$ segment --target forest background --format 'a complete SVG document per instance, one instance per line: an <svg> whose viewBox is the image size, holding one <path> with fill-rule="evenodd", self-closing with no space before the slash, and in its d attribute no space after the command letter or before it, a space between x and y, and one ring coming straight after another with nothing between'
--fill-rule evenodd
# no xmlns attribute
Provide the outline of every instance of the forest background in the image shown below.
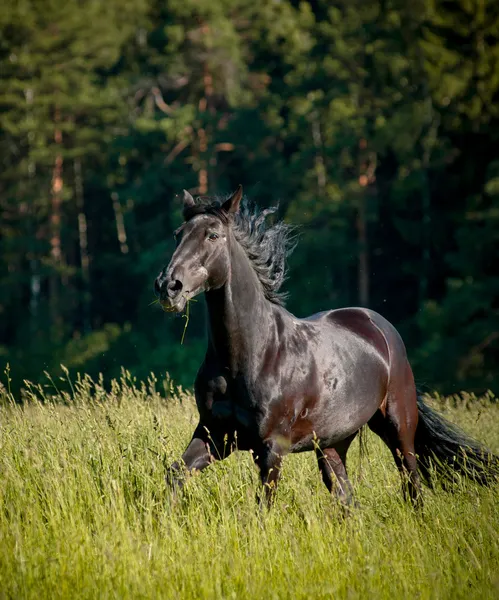
<svg viewBox="0 0 499 600"><path fill-rule="evenodd" d="M391 320L403 335L419 383L442 392L499 390L499 3L494 0L312 0L4 0L0 23L0 366L9 364L12 383L18 389L24 379L43 380L45 371L57 375L61 366L110 379L124 367L140 379L168 371L175 381L189 387L202 358L205 343L203 301L193 304L184 344L180 343L185 320L164 314L153 304L153 281L174 250L172 232L182 220L177 194L185 187L193 194L228 193L241 183L248 196L262 208L279 202L279 217L298 226L298 246L289 259L288 308L300 317L324 309L353 305L369 306Z"/></svg>

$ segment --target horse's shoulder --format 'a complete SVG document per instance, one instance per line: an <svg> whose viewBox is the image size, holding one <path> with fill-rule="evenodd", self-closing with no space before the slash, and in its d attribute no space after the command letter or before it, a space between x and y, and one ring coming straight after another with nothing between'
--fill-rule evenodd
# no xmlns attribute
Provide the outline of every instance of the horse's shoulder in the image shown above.
<svg viewBox="0 0 499 600"><path fill-rule="evenodd" d="M227 375L217 362L210 359L206 357L198 371L195 382L195 389L201 392L221 393L225 393L227 389Z"/></svg>

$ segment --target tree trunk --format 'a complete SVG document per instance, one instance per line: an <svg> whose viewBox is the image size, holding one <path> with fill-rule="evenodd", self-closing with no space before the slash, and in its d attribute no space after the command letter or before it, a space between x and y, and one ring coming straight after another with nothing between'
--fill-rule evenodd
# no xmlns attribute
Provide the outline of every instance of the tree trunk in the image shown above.
<svg viewBox="0 0 499 600"><path fill-rule="evenodd" d="M208 193L208 173L206 157L207 149L207 139L206 132L204 128L200 128L198 131L198 142L200 158L200 166L198 176L198 191L200 195L204 195Z"/></svg>
<svg viewBox="0 0 499 600"><path fill-rule="evenodd" d="M56 146L56 155L52 172L51 193L50 216L50 252L52 267L49 283L51 319L53 325L59 326L62 321L60 311L60 271L62 255L61 246L61 213L63 182L62 132L59 127L60 115L59 109L56 109L54 117L55 127L54 139Z"/></svg>
<svg viewBox="0 0 499 600"><path fill-rule="evenodd" d="M124 221L123 212L120 201L119 202L119 197L117 192L112 192L111 196L115 218L117 233L117 237L120 245L120 249L121 253L126 254L128 253L127 235Z"/></svg>
<svg viewBox="0 0 499 600"><path fill-rule="evenodd" d="M318 196L323 200L325 199L326 189L326 171L323 153L323 144L320 125L320 119L316 111L312 116L312 137L315 149L315 169L317 178Z"/></svg>
<svg viewBox="0 0 499 600"><path fill-rule="evenodd" d="M30 325L31 335L30 339L34 339L34 335L38 328L37 321L41 286L41 281L36 254L36 227L35 223L36 219L33 202L29 203L26 199L26 214L27 231L30 248L28 256L30 276L30 298L29 302L30 312ZM34 132L29 130L27 138L29 156L27 166L28 192L27 197L33 190L33 184L36 171L36 165L31 156L32 142L34 138ZM26 101L28 106L27 111L30 115L34 97L34 93L32 88L27 88L25 92Z"/></svg>
<svg viewBox="0 0 499 600"><path fill-rule="evenodd" d="M198 186L199 194L203 195L208 193L209 184L208 179L208 159L207 155L208 147L208 136L205 127L200 127L198 131L198 136L200 160L200 167L198 177ZM213 81L211 73L209 71L208 64L205 62L203 66L203 73L204 95L199 102L199 108L200 112L205 112L211 109L210 99L213 93ZM208 24L203 24L201 28L203 35L208 36L210 28Z"/></svg>
<svg viewBox="0 0 499 600"><path fill-rule="evenodd" d="M358 253L358 297L360 306L367 307L369 303L369 263L368 246L367 219L366 194L360 194L357 213L357 231Z"/></svg>
<svg viewBox="0 0 499 600"><path fill-rule="evenodd" d="M421 165L421 207L422 211L421 236L421 246L422 274L420 280L420 303L424 302L428 296L431 262L431 208L432 202L429 175L432 151L436 144L439 122L439 118L435 116L431 99L428 99L430 127L423 145Z"/></svg>
<svg viewBox="0 0 499 600"><path fill-rule="evenodd" d="M368 226L368 207L369 197L376 194L375 182L376 178L377 156L375 152L368 150L368 145L367 140L361 139L359 143L360 153L359 177L358 181L361 187L366 189L359 194L357 213L357 230L358 252L358 279L359 301L360 306L368 307L369 303L369 288L370 284L369 263Z"/></svg>
<svg viewBox="0 0 499 600"><path fill-rule="evenodd" d="M81 159L77 158L74 162L75 188L76 203L78 212L78 224L79 246L82 285L81 302L82 325L84 333L91 331L90 312L90 283L89 262L87 229L87 223L84 204L84 195Z"/></svg>

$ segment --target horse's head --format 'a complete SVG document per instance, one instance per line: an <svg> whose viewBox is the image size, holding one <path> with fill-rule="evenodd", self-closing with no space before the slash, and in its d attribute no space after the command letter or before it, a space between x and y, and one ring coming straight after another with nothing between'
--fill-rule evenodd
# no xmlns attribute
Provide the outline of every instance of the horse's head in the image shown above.
<svg viewBox="0 0 499 600"><path fill-rule="evenodd" d="M243 188L239 186L235 193L220 206L210 205L197 205L191 195L185 190L183 199L185 223L174 232L177 247L167 267L162 270L155 281L154 289L164 309L180 312L184 309L187 301L201 292L219 288L227 281L230 263L228 242L231 218L239 209Z"/></svg>

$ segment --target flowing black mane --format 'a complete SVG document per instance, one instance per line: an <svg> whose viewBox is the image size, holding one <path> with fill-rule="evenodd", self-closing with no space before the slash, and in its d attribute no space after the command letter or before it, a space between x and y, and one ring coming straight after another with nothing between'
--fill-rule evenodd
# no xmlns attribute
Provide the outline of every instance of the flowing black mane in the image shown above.
<svg viewBox="0 0 499 600"><path fill-rule="evenodd" d="M234 215L232 222L232 229L236 239L244 249L263 288L265 297L274 304L284 305L287 294L279 291L286 277L286 258L294 248L293 227L280 220L270 225L266 221L267 216L274 214L277 210L277 206L262 210L258 209L244 197L239 211ZM183 216L186 222L200 214L209 214L219 217L225 225L230 222L230 215L221 207L226 198L202 196L198 198L195 205L184 208Z"/></svg>

